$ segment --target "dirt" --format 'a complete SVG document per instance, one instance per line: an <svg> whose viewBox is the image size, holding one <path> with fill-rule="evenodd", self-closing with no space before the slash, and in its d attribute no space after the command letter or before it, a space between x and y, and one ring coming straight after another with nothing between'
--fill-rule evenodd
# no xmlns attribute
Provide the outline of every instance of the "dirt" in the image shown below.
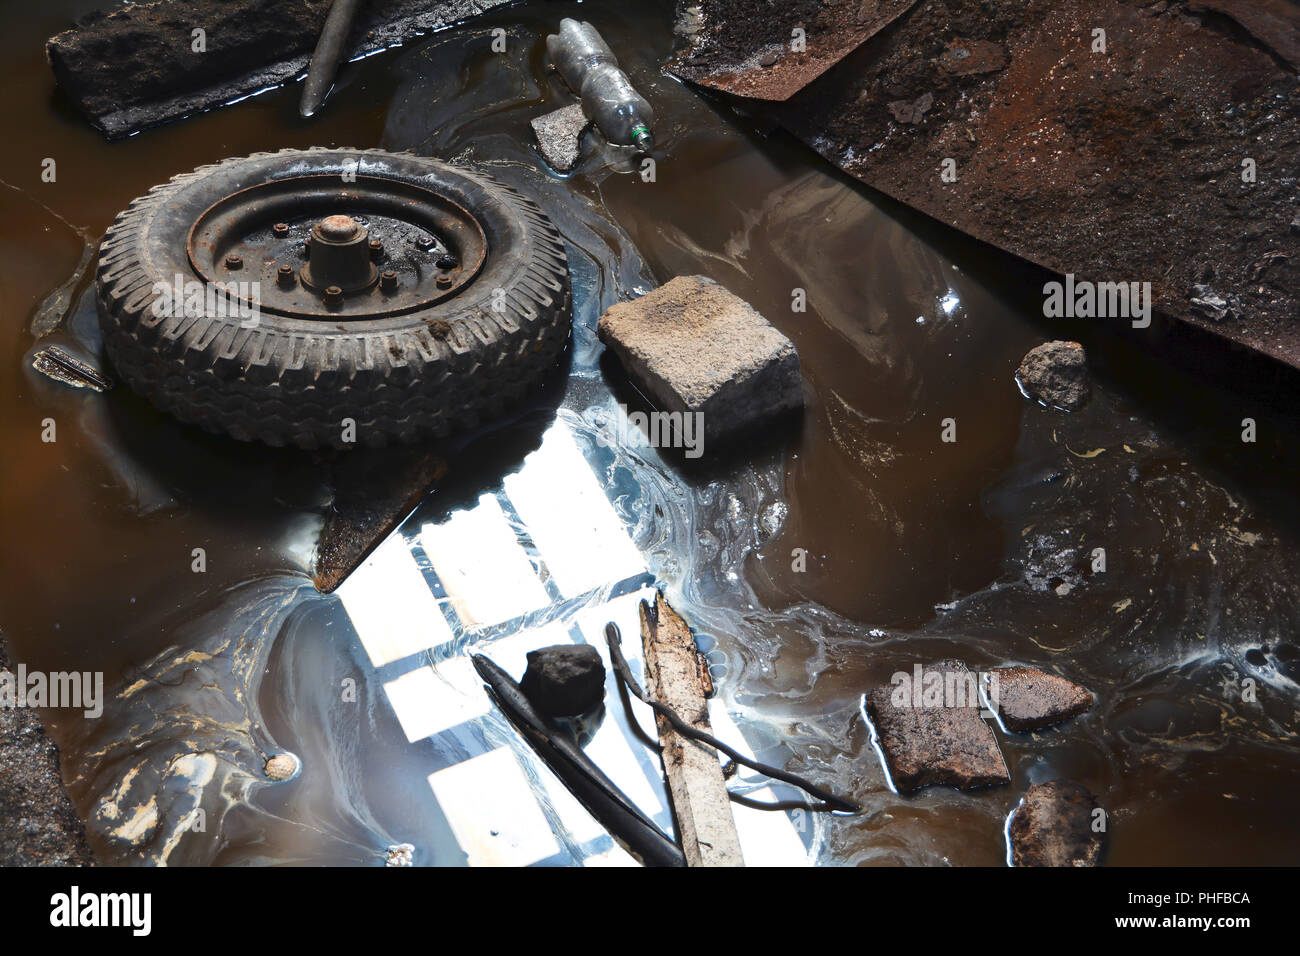
<svg viewBox="0 0 1300 956"><path fill-rule="evenodd" d="M1295 184L1300 171L1300 85L1279 54L1228 17L1175 3L1114 0L1003 4L980 0L924 0L770 115L845 171L893 197L986 242L1058 273L1075 273L1092 281L1150 281L1156 309L1300 367L1300 235ZM767 41L758 26L721 34L751 52ZM732 0L716 8L753 22L754 3ZM1097 27L1105 30L1106 53L1092 52ZM1253 160L1255 182L1243 181L1243 160ZM1192 301L1208 299L1226 307L1207 310ZM743 51L733 47L725 55L736 61Z"/></svg>
<svg viewBox="0 0 1300 956"><path fill-rule="evenodd" d="M86 840L85 830L64 788L60 770L59 750L45 732L38 714L29 708L0 708L0 866L93 866L95 862ZM0 637L0 669L12 670L14 666Z"/></svg>
<svg viewBox="0 0 1300 956"><path fill-rule="evenodd" d="M702 29L689 31L690 47L672 68L675 74L710 88L776 102L790 97L912 6L915 0L805 0L764 6L757 12L753 0L718 0L700 5ZM796 43L796 29L803 29L802 43Z"/></svg>

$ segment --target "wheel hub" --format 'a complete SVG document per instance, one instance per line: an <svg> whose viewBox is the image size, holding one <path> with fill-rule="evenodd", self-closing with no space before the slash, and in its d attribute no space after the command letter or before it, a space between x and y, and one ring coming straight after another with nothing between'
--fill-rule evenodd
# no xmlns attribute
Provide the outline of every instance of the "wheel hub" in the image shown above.
<svg viewBox="0 0 1300 956"><path fill-rule="evenodd" d="M228 294L261 311L307 319L369 319L415 311L461 293L480 273L488 249L483 227L471 213L447 197L422 185L361 175L346 183L338 175L307 175L274 180L232 193L202 212L189 231L187 249L190 265L205 282L222 284Z"/></svg>

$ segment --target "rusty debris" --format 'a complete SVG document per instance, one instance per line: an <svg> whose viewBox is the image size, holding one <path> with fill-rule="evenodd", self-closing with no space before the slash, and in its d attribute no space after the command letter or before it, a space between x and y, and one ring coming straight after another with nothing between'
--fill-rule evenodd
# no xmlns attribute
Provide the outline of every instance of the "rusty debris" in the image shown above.
<svg viewBox="0 0 1300 956"><path fill-rule="evenodd" d="M1220 0L1088 0L1040 0L1004 5L922 0L785 103L752 104L852 176L946 224L1056 273L1100 282L1150 283L1152 310L1300 368L1300 198L1300 86L1291 64L1298 44L1296 5L1279 0L1259 4ZM762 54L772 39L756 25L715 29L710 40L688 45L683 75L704 85L743 95L744 84L717 81L707 64L736 63ZM701 21L715 24L723 13L751 22L754 4L738 0L704 0Z"/></svg>
<svg viewBox="0 0 1300 956"><path fill-rule="evenodd" d="M314 585L323 593L332 593L414 509L425 495L447 472L447 463L442 457L419 447L396 447L361 455L343 455L336 460L333 469L334 499L318 541L314 571Z"/></svg>
<svg viewBox="0 0 1300 956"><path fill-rule="evenodd" d="M41 349L35 353L32 359L32 367L50 379L73 388L85 388L104 393L113 387L113 381L97 369L59 346L53 345Z"/></svg>
<svg viewBox="0 0 1300 956"><path fill-rule="evenodd" d="M690 38L688 48L671 69L678 77L727 93L768 101L786 101L910 8L916 0L803 0L766 7L757 15L748 0L708 0L685 12L678 31Z"/></svg>

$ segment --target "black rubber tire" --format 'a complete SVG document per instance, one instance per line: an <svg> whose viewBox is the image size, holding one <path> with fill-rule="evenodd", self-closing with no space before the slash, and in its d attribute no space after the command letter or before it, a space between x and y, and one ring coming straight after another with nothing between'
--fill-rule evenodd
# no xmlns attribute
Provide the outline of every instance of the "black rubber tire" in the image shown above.
<svg viewBox="0 0 1300 956"><path fill-rule="evenodd" d="M355 444L374 446L440 437L498 416L537 384L563 353L571 326L569 274L562 237L535 203L484 174L406 153L349 149L309 149L257 154L198 168L152 189L119 214L102 241L97 276L98 311L107 354L121 379L173 417L216 433L278 445L345 448L343 419L355 421ZM171 286L177 273L193 278L187 259L186 236L198 214L225 195L261 182L307 173L342 173L355 162L363 174L438 185L480 220L489 245L482 271L463 292L426 310L399 316L331 323L262 313L255 328L241 328L238 317L153 315L156 282ZM492 308L494 292L503 289L505 311Z"/></svg>

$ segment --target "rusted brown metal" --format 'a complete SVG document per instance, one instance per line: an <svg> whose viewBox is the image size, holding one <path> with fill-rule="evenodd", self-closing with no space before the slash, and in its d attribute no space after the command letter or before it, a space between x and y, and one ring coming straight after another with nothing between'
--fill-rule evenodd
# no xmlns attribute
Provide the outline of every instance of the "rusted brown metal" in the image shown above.
<svg viewBox="0 0 1300 956"><path fill-rule="evenodd" d="M1007 5L923 0L786 103L769 104L761 111L861 181L961 231L1055 272L1094 282L1150 282L1155 311L1300 368L1300 85L1294 72L1284 66L1281 20L1274 18L1269 43L1255 38L1261 26L1245 29L1194 0L1142 4L1133 0L1033 0ZM750 0L704 0L705 17L716 4L748 8L752 17L767 6ZM733 59L755 51L754 47L728 51Z"/></svg>
<svg viewBox="0 0 1300 956"><path fill-rule="evenodd" d="M761 10L743 0L716 0L700 4L702 24L686 31L690 46L671 68L674 74L703 86L744 97L770 101L787 100L910 8L916 0L831 0L763 6Z"/></svg>
<svg viewBox="0 0 1300 956"><path fill-rule="evenodd" d="M449 198L425 186L358 174L348 183L333 175L308 175L281 178L239 190L214 204L197 217L187 239L189 260L199 280L222 284L228 294L263 312L305 318L363 319L415 311L455 295L474 281L487 256L487 237L476 217ZM394 272L393 280L378 282L381 272Z"/></svg>

